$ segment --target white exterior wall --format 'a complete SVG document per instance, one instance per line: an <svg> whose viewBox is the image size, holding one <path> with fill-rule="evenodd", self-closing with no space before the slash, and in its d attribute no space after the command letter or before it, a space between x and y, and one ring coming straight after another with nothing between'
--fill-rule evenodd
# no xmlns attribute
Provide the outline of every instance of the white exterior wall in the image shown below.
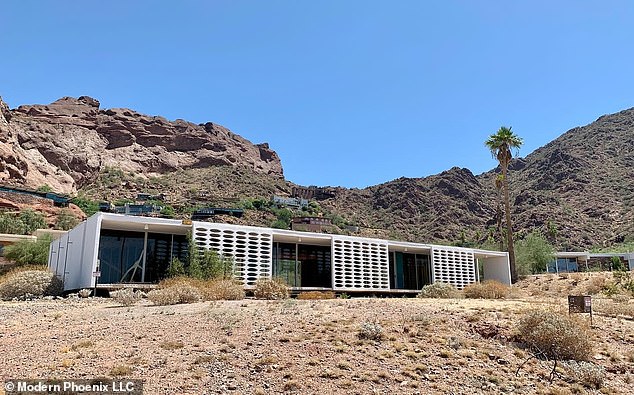
<svg viewBox="0 0 634 395"><path fill-rule="evenodd" d="M272 249L273 237L270 229L225 224L201 222L193 222L193 239L200 250L213 249L220 255L233 257L235 264L236 278L244 284L247 288L253 286L259 278L272 278Z"/></svg>
<svg viewBox="0 0 634 395"><path fill-rule="evenodd" d="M95 280L91 273L96 269L97 261L99 232L101 224L101 217L97 215L86 220L64 235L51 243L49 250L49 269L57 275L64 283L64 290L68 290L93 287Z"/></svg>
<svg viewBox="0 0 634 395"><path fill-rule="evenodd" d="M339 236L332 236L332 277L333 289L340 290L373 291L389 290L389 270L388 241L353 237Z"/></svg>
<svg viewBox="0 0 634 395"><path fill-rule="evenodd" d="M480 259L483 265L483 280L495 280L500 282L504 284L511 285L511 279L508 254L507 256L497 256L485 258Z"/></svg>
<svg viewBox="0 0 634 395"><path fill-rule="evenodd" d="M459 289L463 288L467 285L477 281L475 266L475 260L473 251L466 249L456 247L436 246L432 246L431 260L432 264L432 282L442 282L450 284Z"/></svg>

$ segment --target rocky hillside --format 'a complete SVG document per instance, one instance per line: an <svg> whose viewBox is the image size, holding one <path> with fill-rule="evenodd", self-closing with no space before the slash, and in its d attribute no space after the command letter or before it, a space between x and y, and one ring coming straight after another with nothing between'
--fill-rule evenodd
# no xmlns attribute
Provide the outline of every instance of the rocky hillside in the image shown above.
<svg viewBox="0 0 634 395"><path fill-rule="evenodd" d="M335 198L322 202L324 206L341 215L350 223L361 226L363 234L370 236L394 238L412 241L440 242L455 241L461 237L480 238L486 228L486 223L493 217L493 206L486 201L486 191L478 180L469 170L456 167L442 173L424 178L401 178L382 184L363 189L338 189Z"/></svg>
<svg viewBox="0 0 634 395"><path fill-rule="evenodd" d="M143 115L128 109L100 109L98 100L83 96L77 99L66 97L48 105L26 105L12 110L0 99L0 182L35 188L47 184L57 192L75 193L79 190L95 200L111 200L134 197L137 192L165 192L176 207L199 205L232 205L244 198L268 198L274 194L289 197L293 185L285 180L279 158L266 144L255 145L221 126L211 123L197 125L181 120L169 121L161 117ZM634 152L634 108L600 118L592 124L570 130L554 141L512 164L511 179L515 226L519 237L535 229L541 230L561 249L585 249L613 244L634 237ZM459 242L477 245L485 241L495 228L495 191L493 182L497 169L475 176L467 169L453 168L439 174L424 178L402 178L363 189L334 188L335 197L320 201L323 213L336 217L338 223L360 226L360 235L430 242ZM270 225L270 215L246 215L253 225Z"/></svg>
<svg viewBox="0 0 634 395"><path fill-rule="evenodd" d="M276 153L265 144L255 145L225 128L210 122L199 125L181 120L171 121L159 116L147 116L128 109L100 109L100 102L90 97L83 96L78 98L65 97L47 105L24 105L12 110L0 98L0 183L8 183L34 188L47 184L56 192L73 193L90 182L104 169L115 168L141 175L145 177L178 170L223 166L241 167L276 178L283 178L281 163Z"/></svg>
<svg viewBox="0 0 634 395"><path fill-rule="evenodd" d="M605 246L634 237L634 108L614 114L603 116L587 126L572 129L555 140L524 158L515 161L511 175L514 217L518 230L523 231L541 227L560 247L568 249L588 248L592 246ZM482 185L489 188L489 197L493 194L493 171L479 176Z"/></svg>
<svg viewBox="0 0 634 395"><path fill-rule="evenodd" d="M533 230L540 230L560 249L581 250L599 246L607 246L634 238L634 108L614 114L603 116L587 126L575 128L524 158L515 159L510 174L515 230L519 238ZM387 234L396 237L415 240L481 243L494 231L496 196L494 180L499 168L475 177L469 170L455 168L440 174L420 179L403 178L361 190L341 190L339 196L330 203L341 215L364 226L388 229Z"/></svg>

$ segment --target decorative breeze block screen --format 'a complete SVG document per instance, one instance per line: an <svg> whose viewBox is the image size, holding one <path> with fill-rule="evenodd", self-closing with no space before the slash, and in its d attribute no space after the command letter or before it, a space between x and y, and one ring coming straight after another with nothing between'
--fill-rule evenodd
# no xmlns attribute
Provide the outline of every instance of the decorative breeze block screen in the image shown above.
<svg viewBox="0 0 634 395"><path fill-rule="evenodd" d="M460 249L456 249L448 247L435 247L432 248L433 278L433 282L444 282L455 286L456 288L461 289L467 285L476 281L475 270L475 261L473 252Z"/></svg>
<svg viewBox="0 0 634 395"><path fill-rule="evenodd" d="M350 237L334 236L332 240L332 255L333 289L376 290L389 289L389 271L388 248L387 243L377 240Z"/></svg>
<svg viewBox="0 0 634 395"><path fill-rule="evenodd" d="M253 286L259 278L272 278L272 234L263 229L251 227L244 227L232 225L200 222L193 222L193 238L200 251L211 249L215 250L218 254L224 257L232 257L234 262L235 278L247 286Z"/></svg>

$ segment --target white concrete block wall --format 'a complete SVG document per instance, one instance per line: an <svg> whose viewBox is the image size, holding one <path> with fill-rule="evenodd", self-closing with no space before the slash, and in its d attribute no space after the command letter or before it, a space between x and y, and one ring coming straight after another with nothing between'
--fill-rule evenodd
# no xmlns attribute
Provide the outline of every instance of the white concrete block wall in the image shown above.
<svg viewBox="0 0 634 395"><path fill-rule="evenodd" d="M385 290L389 289L389 269L388 246L386 241L353 237L333 236L332 243L332 262L333 290Z"/></svg>
<svg viewBox="0 0 634 395"><path fill-rule="evenodd" d="M475 269L475 263L474 252L459 248L440 246L432 246L432 268L433 282L444 282L455 286L456 288L461 289L477 280Z"/></svg>
<svg viewBox="0 0 634 395"><path fill-rule="evenodd" d="M96 266L97 259L99 230L101 223L101 217L96 215L81 223L70 231L51 243L49 250L49 269L57 275L64 283L64 290L87 288L94 286L94 280L92 274Z"/></svg>
<svg viewBox="0 0 634 395"><path fill-rule="evenodd" d="M235 265L236 277L247 287L252 287L259 278L272 278L272 247L273 237L271 232L264 228L248 227L235 225L200 222L193 222L193 239L199 249L204 250L213 249L220 255L233 257Z"/></svg>

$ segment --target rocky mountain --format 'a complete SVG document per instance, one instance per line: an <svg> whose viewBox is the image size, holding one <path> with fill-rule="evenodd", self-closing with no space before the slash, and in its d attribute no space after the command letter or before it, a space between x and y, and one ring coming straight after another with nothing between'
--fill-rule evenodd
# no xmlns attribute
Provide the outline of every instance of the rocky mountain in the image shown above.
<svg viewBox="0 0 634 395"><path fill-rule="evenodd" d="M525 157L513 160L510 173L511 193L514 227L519 239L532 230L539 230L558 248L564 250L583 250L598 246L607 246L634 238L634 108L614 114L603 116L587 126L575 128ZM403 178L361 190L342 191L331 205L343 216L363 225L391 230L391 234L406 239L456 241L482 243L495 229L496 190L494 181L499 168L474 177L468 169L453 169L427 178L413 179Z"/></svg>
<svg viewBox="0 0 634 395"><path fill-rule="evenodd" d="M511 178L514 219L519 232L540 227L560 248L571 249L588 248L592 246L605 246L634 237L634 108L614 114L602 116L587 126L571 129L555 140L512 164ZM482 185L489 189L489 195L494 194L492 171L479 176Z"/></svg>
<svg viewBox="0 0 634 395"><path fill-rule="evenodd" d="M206 204L233 204L244 198L268 198L272 195L290 196L293 184L285 180L279 157L265 144L255 145L219 125L209 123L198 125L181 120L171 121L161 117L144 115L128 109L101 109L97 100L84 96L77 99L66 97L47 105L25 105L12 110L0 99L0 182L35 188L48 183L56 192L74 193L80 191L95 199L131 198L138 192L166 192L175 206ZM541 230L560 249L584 249L613 243L634 237L634 108L602 117L590 125L575 128L524 158L514 160L510 174L515 227L519 237L535 229ZM480 244L494 233L496 200L494 181L498 168L477 176L467 169L453 168L439 174L423 178L402 178L363 189L332 188L334 197L319 201L323 214L334 216L338 223L360 226L360 235L428 242L455 242ZM246 215L253 225L270 225L271 215Z"/></svg>
<svg viewBox="0 0 634 395"><path fill-rule="evenodd" d="M0 183L9 183L34 188L47 184L57 192L74 193L80 188L89 183L104 169L115 168L146 176L156 175L177 170L222 166L242 167L276 178L283 178L282 166L278 156L266 143L255 145L225 128L210 122L199 125L181 120L171 121L159 116L147 116L128 109L100 109L100 102L87 96L77 98L65 97L47 105L24 105L12 110L0 98Z"/></svg>

